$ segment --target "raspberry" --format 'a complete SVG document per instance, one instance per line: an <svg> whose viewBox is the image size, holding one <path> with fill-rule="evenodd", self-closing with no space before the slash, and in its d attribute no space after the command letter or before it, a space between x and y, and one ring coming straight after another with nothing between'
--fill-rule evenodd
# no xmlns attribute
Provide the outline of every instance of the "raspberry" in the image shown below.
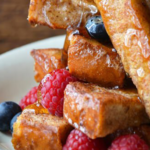
<svg viewBox="0 0 150 150"><path fill-rule="evenodd" d="M127 135L124 135L117 138L113 141L109 149L107 150L149 150L150 148L148 146L138 135L134 134L133 135L131 134Z"/></svg>
<svg viewBox="0 0 150 150"><path fill-rule="evenodd" d="M26 95L21 99L20 104L19 104L22 109L23 109L29 105L30 105L36 102L37 100L37 91L38 87L34 87L26 94L28 95Z"/></svg>
<svg viewBox="0 0 150 150"><path fill-rule="evenodd" d="M40 85L42 98L41 101L42 105L49 110L49 112L53 115L61 117L63 116L63 109L64 95L64 91L66 87L66 86L69 82L73 82L78 80L70 74L67 70L63 69L58 69L46 75L42 80Z"/></svg>
<svg viewBox="0 0 150 150"><path fill-rule="evenodd" d="M85 134L78 130L74 129L75 130L72 130L67 139L66 143L63 147L63 150L106 150L106 148L104 140L99 138L94 140L91 139L86 136Z"/></svg>

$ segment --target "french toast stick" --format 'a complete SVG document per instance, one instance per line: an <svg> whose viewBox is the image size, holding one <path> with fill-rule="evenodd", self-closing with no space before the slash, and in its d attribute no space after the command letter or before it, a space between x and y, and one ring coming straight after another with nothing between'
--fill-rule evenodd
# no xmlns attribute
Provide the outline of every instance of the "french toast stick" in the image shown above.
<svg viewBox="0 0 150 150"><path fill-rule="evenodd" d="M40 49L36 50L32 50L31 53L31 54L35 61L34 67L35 73L35 80L38 82L40 82L46 74L56 69L66 68L64 67L66 67L64 63L62 63L61 58L62 50L60 49Z"/></svg>
<svg viewBox="0 0 150 150"><path fill-rule="evenodd" d="M145 107L147 112L150 118L150 62L150 16L150 1L148 0L95 0L96 3L100 11L107 31L115 48L121 57L122 61L123 64L126 71L130 76L132 79L138 90L139 95L144 102Z"/></svg>
<svg viewBox="0 0 150 150"><path fill-rule="evenodd" d="M82 25L80 24L85 24L86 21L88 17L98 14L99 14L99 12L93 0L31 0L30 3L28 17L29 22L33 25L39 24L48 26L55 29L65 29L69 27L78 27Z"/></svg>
<svg viewBox="0 0 150 150"><path fill-rule="evenodd" d="M25 109L23 113L18 117L17 121L14 125L14 129L13 133L12 142L15 149L16 150L62 150L62 147L68 135L72 129L72 127L62 118L57 117L49 114L36 114L31 112L33 111L27 111L27 109Z"/></svg>
<svg viewBox="0 0 150 150"><path fill-rule="evenodd" d="M147 114L146 114L144 106L140 100L136 91L129 89L131 90L116 90L103 88L93 84L77 82L73 82L75 83L69 83L66 88L65 90L64 97L64 111L63 113L64 117L71 125L80 130L84 133L89 137L93 139L100 137L104 137L109 134L115 132L116 130L123 129L128 128L126 127L138 126L142 124L150 123L150 121Z"/></svg>
<svg viewBox="0 0 150 150"><path fill-rule="evenodd" d="M106 46L100 43L95 40L86 38L80 35L73 35L70 41L70 45L68 51L68 65L70 73L79 79L83 81L94 83L106 87L112 87L116 86L123 87L124 83L125 76L125 72L119 56L113 47Z"/></svg>

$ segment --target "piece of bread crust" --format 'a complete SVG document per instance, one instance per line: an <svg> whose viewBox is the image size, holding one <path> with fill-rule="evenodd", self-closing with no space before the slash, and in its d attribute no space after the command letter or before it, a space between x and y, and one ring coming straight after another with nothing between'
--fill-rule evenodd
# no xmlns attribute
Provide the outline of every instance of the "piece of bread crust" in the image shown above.
<svg viewBox="0 0 150 150"><path fill-rule="evenodd" d="M34 111L30 109L25 109L21 115L21 116L18 117L17 121L14 125L14 129L13 133L12 142L15 149L16 150L62 150L62 147L64 143L65 145L65 141L68 135L73 128L62 118L57 117L46 113L47 114L39 114L33 113Z"/></svg>
<svg viewBox="0 0 150 150"><path fill-rule="evenodd" d="M28 15L28 19L31 24L35 26L37 24L45 25L55 29L65 29L69 27L79 27L82 25L83 27L88 17L98 14L99 16L99 12L93 0L50 0L31 0L30 3L29 11Z"/></svg>
<svg viewBox="0 0 150 150"><path fill-rule="evenodd" d="M145 111L144 105L143 105L138 96L137 92L130 89L131 90L116 90L103 88L95 85L86 83L75 82L73 83L69 83L66 88L65 90L64 103L64 117L71 125L80 130L84 133L89 137L93 139L100 137L104 137L109 134L115 132L116 130L123 129L128 128L126 127L138 126L142 124L150 123L150 121Z"/></svg>
<svg viewBox="0 0 150 150"><path fill-rule="evenodd" d="M125 76L125 72L119 56L115 50L112 46L106 46L100 43L95 40L86 38L84 36L78 35L74 35L72 36L71 37L70 44L68 52L68 65L70 73L79 79L83 81L94 83L106 87L112 87L116 86L123 87L124 83Z"/></svg>
<svg viewBox="0 0 150 150"><path fill-rule="evenodd" d="M61 59L62 49L40 49L36 50L32 50L31 53L31 54L35 61L34 67L35 73L35 80L38 82L40 82L43 77L48 73L56 69L66 68L64 67L66 67L64 63L62 63Z"/></svg>
<svg viewBox="0 0 150 150"><path fill-rule="evenodd" d="M144 102L146 109L147 112L150 118L150 62L150 1L148 0L107 0L107 2L104 0L95 0L96 3L100 11L107 31L112 41L114 46L121 57L122 61L122 62L127 73L129 73L129 74L132 79L138 90L139 95Z"/></svg>

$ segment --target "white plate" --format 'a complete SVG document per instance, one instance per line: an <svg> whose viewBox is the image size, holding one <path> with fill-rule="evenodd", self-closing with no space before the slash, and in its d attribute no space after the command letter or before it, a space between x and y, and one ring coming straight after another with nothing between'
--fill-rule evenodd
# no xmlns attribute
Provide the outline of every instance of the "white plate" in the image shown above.
<svg viewBox="0 0 150 150"><path fill-rule="evenodd" d="M64 43L65 36L63 35L64 36L53 37L55 38L50 38L40 41L36 42L20 47L8 52L1 55L0 56L0 103L4 101L14 101L18 103L23 96L34 86L37 84L34 80L34 74L33 69L34 63L33 59L30 55L30 51L33 49L46 48L62 48ZM13 150L11 143L11 137L9 134L5 134L0 132L0 150Z"/></svg>

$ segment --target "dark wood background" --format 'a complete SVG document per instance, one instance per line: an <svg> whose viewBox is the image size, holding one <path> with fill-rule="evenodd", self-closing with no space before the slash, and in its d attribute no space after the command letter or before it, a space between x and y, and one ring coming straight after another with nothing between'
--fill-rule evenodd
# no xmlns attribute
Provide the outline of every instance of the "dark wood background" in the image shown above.
<svg viewBox="0 0 150 150"><path fill-rule="evenodd" d="M47 27L43 26L39 26L35 28L31 27L27 20L28 11L29 3L30 0L0 0L0 54L10 50L11 49L21 46L28 43L46 38L58 35L64 34L66 32L63 30L53 30Z"/></svg>

